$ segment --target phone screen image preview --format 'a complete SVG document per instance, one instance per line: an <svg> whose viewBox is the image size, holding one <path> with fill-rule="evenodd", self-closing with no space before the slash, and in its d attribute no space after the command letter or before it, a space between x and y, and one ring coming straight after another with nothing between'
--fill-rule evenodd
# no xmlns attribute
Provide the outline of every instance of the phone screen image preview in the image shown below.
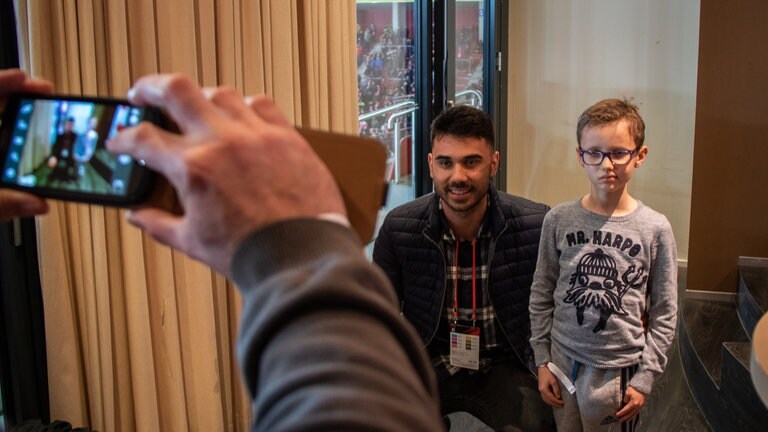
<svg viewBox="0 0 768 432"><path fill-rule="evenodd" d="M145 113L145 109L126 105L63 100L21 99L2 172L2 181L23 187L71 191L101 195L125 196L128 190L134 165L133 159L126 155L116 155L107 151L105 141L124 128L135 125L141 121Z"/></svg>

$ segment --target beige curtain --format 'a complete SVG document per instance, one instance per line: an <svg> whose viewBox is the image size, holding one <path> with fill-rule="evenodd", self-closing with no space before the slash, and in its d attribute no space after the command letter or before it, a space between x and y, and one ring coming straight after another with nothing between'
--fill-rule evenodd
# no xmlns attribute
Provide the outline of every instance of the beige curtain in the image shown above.
<svg viewBox="0 0 768 432"><path fill-rule="evenodd" d="M193 431L248 430L250 416L248 399L241 388L234 350L241 300L229 282L206 267L154 242L123 221L122 211L96 206L55 203L50 214L38 219L39 247L45 311L51 417L102 431ZM27 72L53 80L58 92L121 97L138 77L149 73L178 72L192 76L205 86L228 84L246 93L269 93L296 124L356 134L355 0L78 0L16 0L16 7L22 63Z"/></svg>

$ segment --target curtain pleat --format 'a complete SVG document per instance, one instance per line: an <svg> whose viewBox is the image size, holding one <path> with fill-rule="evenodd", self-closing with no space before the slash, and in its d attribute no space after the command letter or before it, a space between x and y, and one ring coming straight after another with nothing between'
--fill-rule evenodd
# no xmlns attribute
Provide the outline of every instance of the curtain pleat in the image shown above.
<svg viewBox="0 0 768 432"><path fill-rule="evenodd" d="M250 400L241 387L235 348L242 301L233 285L211 269L153 241L124 221L124 210L52 201L51 214L38 219L38 241L45 312L51 417L102 431L247 431L250 423ZM270 93L293 123L321 129L356 133L355 6L354 0L104 0L54 1L16 0L21 65L30 73L53 81L58 92L121 97L140 76L153 73L183 73L205 86L228 85L248 94Z"/></svg>

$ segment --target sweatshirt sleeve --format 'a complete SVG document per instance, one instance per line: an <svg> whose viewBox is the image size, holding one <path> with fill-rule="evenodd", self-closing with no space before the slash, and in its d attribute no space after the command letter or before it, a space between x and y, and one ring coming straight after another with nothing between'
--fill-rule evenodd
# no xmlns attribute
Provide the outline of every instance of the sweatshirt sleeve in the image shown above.
<svg viewBox="0 0 768 432"><path fill-rule="evenodd" d="M664 370L668 361L667 352L673 341L675 335L677 318L677 262L676 245L670 224L665 219L665 225L657 237L654 246L651 266L647 289L650 290L648 314L648 329L640 365L636 373L630 381L629 385L646 395L650 394L654 381Z"/></svg>
<svg viewBox="0 0 768 432"><path fill-rule="evenodd" d="M537 263L532 285L529 307L531 326L531 337L530 342L534 352L535 360L537 367L551 361L551 343L550 334L553 322L554 304L554 292L559 274L559 253L556 240L556 224L554 211L550 211L545 217L543 223Z"/></svg>
<svg viewBox="0 0 768 432"><path fill-rule="evenodd" d="M245 384L252 397L254 431L370 430L391 431L414 430L443 430L443 425L438 408L435 378L419 339L408 323L399 316L396 297L386 277L364 258L360 244L352 231L335 223L311 219L303 219L278 223L251 234L241 245L233 260L233 277L243 296L243 314L238 345L238 356Z"/></svg>

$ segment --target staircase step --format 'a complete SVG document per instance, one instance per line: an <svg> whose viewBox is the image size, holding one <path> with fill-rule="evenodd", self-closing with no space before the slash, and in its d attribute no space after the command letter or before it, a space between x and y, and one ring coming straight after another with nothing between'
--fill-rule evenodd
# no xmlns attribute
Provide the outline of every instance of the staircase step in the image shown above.
<svg viewBox="0 0 768 432"><path fill-rule="evenodd" d="M743 278L750 293L755 299L762 312L765 313L768 309L768 268L762 267L758 268L745 268L743 271Z"/></svg>
<svg viewBox="0 0 768 432"><path fill-rule="evenodd" d="M738 313L743 327L746 333L750 338L758 321L768 309L768 260L762 258L740 257L738 266L739 272L738 299Z"/></svg>
<svg viewBox="0 0 768 432"><path fill-rule="evenodd" d="M707 432L711 430L693 395L681 361L680 344L681 339L679 338L673 344L668 352L668 365L661 377L655 381L651 394L646 398L644 411L638 432Z"/></svg>
<svg viewBox="0 0 768 432"><path fill-rule="evenodd" d="M736 307L735 303L705 300L685 299L683 307L683 317L685 321L686 331L696 355L717 387L719 387L723 352L723 342L747 342L748 339L742 327L736 312Z"/></svg>
<svg viewBox="0 0 768 432"><path fill-rule="evenodd" d="M722 374L721 398L726 408L720 423L727 426L728 430L749 431L764 431L768 422L768 410L757 395L753 385L749 369L749 358L751 350L751 343L724 343Z"/></svg>
<svg viewBox="0 0 768 432"><path fill-rule="evenodd" d="M751 350L751 342L724 342L723 346L734 359L738 361L744 369L748 371L749 367L750 358Z"/></svg>
<svg viewBox="0 0 768 432"><path fill-rule="evenodd" d="M734 296L708 293L709 299L695 293L693 298L687 298L683 303L680 332L680 346L682 363L690 386L697 403L714 431L764 431L768 422L768 411L758 396L752 383L749 364L752 346L741 324Z"/></svg>
<svg viewBox="0 0 768 432"><path fill-rule="evenodd" d="M748 288L763 312L768 311L768 258L739 257L739 271L743 276Z"/></svg>

